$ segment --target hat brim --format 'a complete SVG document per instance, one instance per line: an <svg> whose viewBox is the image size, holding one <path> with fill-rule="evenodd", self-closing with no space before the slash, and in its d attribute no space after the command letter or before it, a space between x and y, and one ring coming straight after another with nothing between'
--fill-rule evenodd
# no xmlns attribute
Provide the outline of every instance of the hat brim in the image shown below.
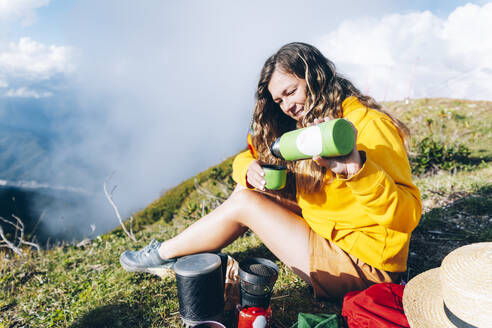
<svg viewBox="0 0 492 328"><path fill-rule="evenodd" d="M411 279L405 287L403 297L403 308L408 321L411 327L425 328L448 327L456 327L448 318L445 312L442 294L440 278L439 273L441 268L435 268L424 272Z"/></svg>

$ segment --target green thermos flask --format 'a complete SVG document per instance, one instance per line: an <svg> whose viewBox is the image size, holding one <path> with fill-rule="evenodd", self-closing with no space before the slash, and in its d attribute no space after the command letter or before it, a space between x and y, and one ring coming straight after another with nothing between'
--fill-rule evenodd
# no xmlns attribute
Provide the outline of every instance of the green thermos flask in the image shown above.
<svg viewBox="0 0 492 328"><path fill-rule="evenodd" d="M355 143L355 137L353 129L350 123L344 119L334 119L323 123L288 132L279 137L271 146L271 152L275 157L286 160L293 160L308 159L316 155L323 157L334 157L347 155L352 151Z"/></svg>

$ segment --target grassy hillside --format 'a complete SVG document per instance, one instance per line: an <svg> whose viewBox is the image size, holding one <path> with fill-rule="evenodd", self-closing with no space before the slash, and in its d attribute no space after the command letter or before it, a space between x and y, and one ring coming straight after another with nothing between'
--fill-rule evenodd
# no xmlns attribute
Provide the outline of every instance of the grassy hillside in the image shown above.
<svg viewBox="0 0 492 328"><path fill-rule="evenodd" d="M231 192L231 158L171 189L135 216L138 243L133 243L123 235L120 229L76 245L67 245L42 252L28 252L24 258L0 253L0 327L181 327L175 281L172 275L163 279L151 275L126 273L119 265L119 253L128 248L136 249L145 245L153 238L162 240L173 236L219 204ZM424 212L421 222L413 234L408 265L407 279L430 268L438 266L445 255L461 245L481 241L492 241L492 103L443 99L412 100L408 105L402 102L387 103L386 108L408 124L412 132L413 167L427 167L426 173L421 172L414 180L422 192ZM276 259L262 244L254 234L248 233L223 250L239 260L251 256L261 256L275 260L281 269L272 300L275 327L290 327L296 319L298 312L322 313L340 313L341 303L315 302L309 287ZM463 143L471 152L464 158L450 156L450 149L459 149L456 143ZM425 143L420 155L416 151L425 137L435 140L435 144ZM453 164L442 170L437 157Z"/></svg>

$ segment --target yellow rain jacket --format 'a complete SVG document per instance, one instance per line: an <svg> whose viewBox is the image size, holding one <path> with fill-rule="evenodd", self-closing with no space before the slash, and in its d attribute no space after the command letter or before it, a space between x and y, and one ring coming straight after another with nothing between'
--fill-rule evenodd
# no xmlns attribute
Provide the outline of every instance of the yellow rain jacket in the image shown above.
<svg viewBox="0 0 492 328"><path fill-rule="evenodd" d="M412 182L410 166L402 140L396 128L388 116L373 109L369 109L360 103L356 97L347 97L342 104L343 117L352 122L358 130L357 149L366 153L366 160L360 171L348 180L338 176L325 186L321 192L314 194L297 193L297 202L302 211L302 216L310 227L321 236L332 241L342 249L374 267L391 272L402 272L406 269L411 233L418 223L421 215L421 203L419 190ZM246 175L249 164L256 158L250 142L250 150L237 155L233 163L233 180L246 187ZM333 176L328 171L327 180Z"/></svg>

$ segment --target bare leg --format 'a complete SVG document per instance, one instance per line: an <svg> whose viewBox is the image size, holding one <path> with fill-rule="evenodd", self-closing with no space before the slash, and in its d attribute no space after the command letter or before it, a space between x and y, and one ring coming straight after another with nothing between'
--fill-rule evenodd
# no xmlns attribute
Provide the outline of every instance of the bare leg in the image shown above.
<svg viewBox="0 0 492 328"><path fill-rule="evenodd" d="M231 243L249 228L256 233L265 245L284 263L292 268L294 272L309 282L309 227L301 217L258 192L239 187L233 193L227 200L213 211L196 222L175 237L162 243L159 252L163 259L203 252L217 250Z"/></svg>

